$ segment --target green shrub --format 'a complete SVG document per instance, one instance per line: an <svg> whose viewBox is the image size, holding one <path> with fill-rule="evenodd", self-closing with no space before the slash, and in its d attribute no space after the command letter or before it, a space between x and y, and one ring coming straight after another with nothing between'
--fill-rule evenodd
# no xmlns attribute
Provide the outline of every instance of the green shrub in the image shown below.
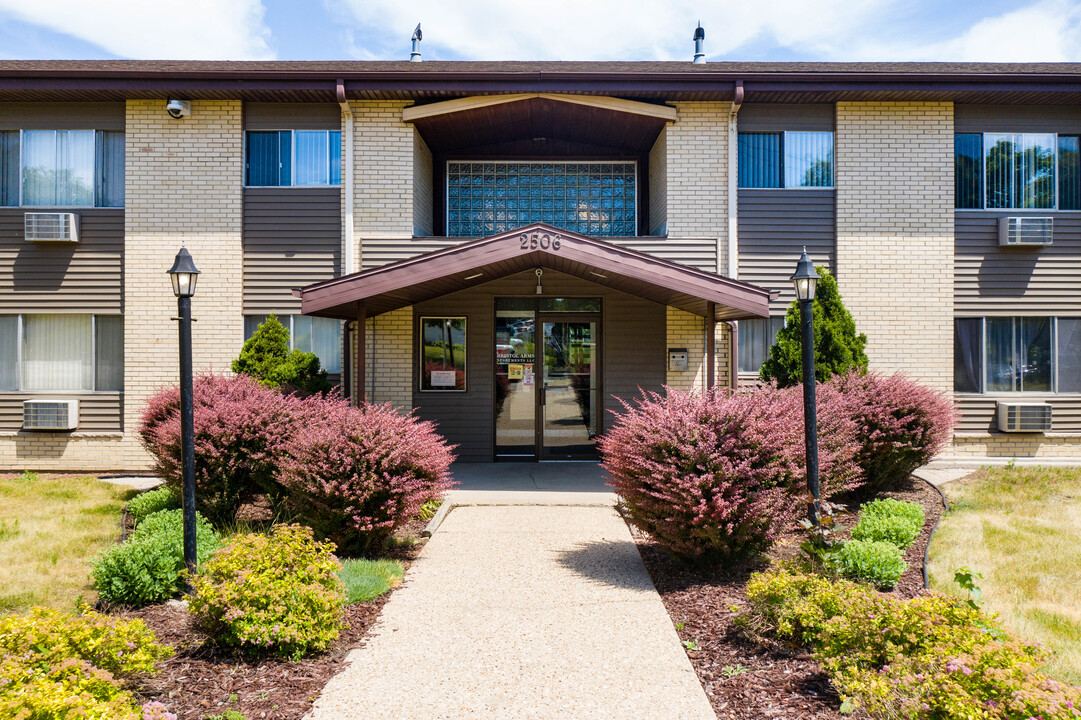
<svg viewBox="0 0 1081 720"><path fill-rule="evenodd" d="M892 588L896 583L907 567L900 548L892 543L883 541L852 540L845 543L838 552L831 555L829 562L840 574L849 579L867 582L884 589Z"/></svg>
<svg viewBox="0 0 1081 720"><path fill-rule="evenodd" d="M398 561L388 560L351 559L343 561L340 576L345 586L347 601L350 604L366 602L383 594L399 584L404 574L404 569Z"/></svg>
<svg viewBox="0 0 1081 720"><path fill-rule="evenodd" d="M299 391L306 394L318 392L325 393L331 389L327 372L321 369L317 356L313 353L289 349L289 333L274 315L270 315L244 344L239 357L231 363L233 372L251 376L267 387L280 387L288 391Z"/></svg>
<svg viewBox="0 0 1081 720"><path fill-rule="evenodd" d="M857 332L853 318L844 306L835 277L822 267L815 268L821 276L812 305L814 328L815 362L815 377L821 383L834 376L851 370L866 372L869 362L864 350L867 340L866 335ZM760 370L760 376L766 383L774 379L781 388L802 383L802 341L799 302L794 300L785 315L785 323Z"/></svg>
<svg viewBox="0 0 1081 720"><path fill-rule="evenodd" d="M0 617L0 717L50 720L54 718L86 718L92 720L138 720L141 716L131 695L116 682L153 672L155 664L172 654L172 649L158 644L153 634L141 620L124 621L91 612L75 615L35 607L28 615Z"/></svg>
<svg viewBox="0 0 1081 720"><path fill-rule="evenodd" d="M886 498L876 500L866 504L861 508L859 521L851 532L852 538L857 540L890 542L903 550L911 545L922 531L925 519L923 508L919 504Z"/></svg>
<svg viewBox="0 0 1081 720"><path fill-rule="evenodd" d="M1011 639L993 619L979 610L938 595L923 596L907 601L894 600L845 580L834 583L821 577L781 569L753 576L747 587L750 610L738 621L813 651L843 698L842 710L863 709L870 718L909 718L913 720L983 719L1024 720L1037 717L1048 720L1081 718L1081 689L1068 687L1044 676L1037 670L1048 660L1045 650Z"/></svg>
<svg viewBox="0 0 1081 720"><path fill-rule="evenodd" d="M340 633L343 624L344 588L338 573L342 567L333 555L334 544L315 541L310 528L298 525L274 526L269 535L249 534L235 536L230 545L215 554L192 580L192 592L188 609L210 636L223 646L235 647L252 654L268 654L296 658L326 648Z"/></svg>
<svg viewBox="0 0 1081 720"><path fill-rule="evenodd" d="M181 509L181 502L179 497L171 488L163 486L140 494L128 501L126 508L129 513L137 524L151 514L165 510Z"/></svg>
<svg viewBox="0 0 1081 720"><path fill-rule="evenodd" d="M140 523L129 540L106 551L93 565L91 574L94 586L103 600L115 604L136 607L168 599L182 590L182 573L185 569L183 550L183 510L167 510L151 514ZM205 562L220 545L220 538L203 516L196 514L196 544L198 563Z"/></svg>

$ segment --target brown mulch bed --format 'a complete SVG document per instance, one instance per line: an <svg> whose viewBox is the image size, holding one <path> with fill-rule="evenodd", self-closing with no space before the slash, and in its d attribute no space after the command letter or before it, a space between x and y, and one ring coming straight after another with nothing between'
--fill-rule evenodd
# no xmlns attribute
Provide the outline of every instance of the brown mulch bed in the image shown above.
<svg viewBox="0 0 1081 720"><path fill-rule="evenodd" d="M162 643L173 646L177 654L160 664L157 675L145 679L135 689L142 701L160 701L181 720L199 720L208 715L218 715L227 710L238 711L250 719L298 720L306 714L327 682L344 668L345 657L352 650L363 645L365 638L392 592L368 602L347 606L345 610L345 628L339 638L323 653L298 661L275 659L250 660L216 647L194 627L186 609L176 603L157 605L121 613L124 617L143 619ZM407 568L419 553L423 540L413 544L398 544L382 556L400 561ZM412 521L395 535L399 538L417 537L427 521Z"/></svg>
<svg viewBox="0 0 1081 720"><path fill-rule="evenodd" d="M795 528L781 538L767 560L754 567L744 568L726 575L702 574L676 561L647 536L632 528L639 550L682 641L694 642L697 647L686 652L719 719L767 718L792 720L807 718L841 718L840 701L823 670L809 655L790 653L780 647L768 647L744 635L733 623L740 609L746 602L745 585L752 571L763 569L769 561L795 557L802 534ZM926 520L922 534L905 554L909 567L892 593L900 597L912 597L923 592L922 565L924 551L930 539L931 529L943 512L939 493L922 481L912 479L904 488L878 495L919 503L924 507ZM854 514L842 516L839 525L850 528L857 520ZM850 497L848 505L854 510L871 497Z"/></svg>

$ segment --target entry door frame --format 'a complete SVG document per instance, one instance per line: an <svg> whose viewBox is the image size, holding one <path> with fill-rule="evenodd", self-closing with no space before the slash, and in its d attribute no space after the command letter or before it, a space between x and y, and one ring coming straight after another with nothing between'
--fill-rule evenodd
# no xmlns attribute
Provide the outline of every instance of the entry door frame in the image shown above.
<svg viewBox="0 0 1081 720"><path fill-rule="evenodd" d="M546 346L544 331L544 323L577 322L593 322L596 329L595 345L596 391L597 416L596 421L596 438L603 434L604 423L603 334L603 302L601 312L536 312L534 337L535 347L535 375L536 381L534 425L535 429L535 461L597 460L598 455L583 455L558 458L544 458L544 403L546 396L543 365Z"/></svg>

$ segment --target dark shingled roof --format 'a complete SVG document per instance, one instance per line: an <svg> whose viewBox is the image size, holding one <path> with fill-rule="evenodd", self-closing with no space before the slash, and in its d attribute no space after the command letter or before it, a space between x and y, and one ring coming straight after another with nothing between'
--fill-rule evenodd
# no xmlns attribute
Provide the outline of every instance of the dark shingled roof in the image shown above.
<svg viewBox="0 0 1081 720"><path fill-rule="evenodd" d="M535 62L281 61L154 61L120 60L56 61L2 60L0 64L0 101L103 100L181 96L193 99L228 99L333 102L336 79L343 79L350 98L395 98L428 101L476 94L526 92L570 92L662 100L731 100L736 81L743 81L747 102L835 102L841 100L946 100L975 103L1081 103L1081 63L849 63L715 62L696 65L688 61L642 62L544 61Z"/></svg>

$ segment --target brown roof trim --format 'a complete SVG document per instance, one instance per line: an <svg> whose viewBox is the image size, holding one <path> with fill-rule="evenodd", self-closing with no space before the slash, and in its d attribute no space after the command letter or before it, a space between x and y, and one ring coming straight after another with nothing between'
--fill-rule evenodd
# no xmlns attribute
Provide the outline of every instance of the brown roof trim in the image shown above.
<svg viewBox="0 0 1081 720"><path fill-rule="evenodd" d="M163 93L188 94L196 98L211 95L265 93L306 93L334 100L338 80L342 80L350 98L380 94L407 97L428 97L511 92L570 92L631 96L732 98L736 81L743 80L748 102L765 101L790 93L845 94L845 99L882 94L964 99L966 94L1036 92L1056 95L1081 93L1081 63L709 63L696 65L689 62L411 62L401 61L342 62L60 61L0 61L0 92L6 100L15 93L99 92L131 97L156 97Z"/></svg>
<svg viewBox="0 0 1081 720"><path fill-rule="evenodd" d="M369 315L376 315L537 267L549 268L704 316L709 302L717 303L717 320L768 317L770 291L752 285L540 223L513 230L305 287L293 293L302 299L302 313L329 317L354 318L358 304L363 302Z"/></svg>

